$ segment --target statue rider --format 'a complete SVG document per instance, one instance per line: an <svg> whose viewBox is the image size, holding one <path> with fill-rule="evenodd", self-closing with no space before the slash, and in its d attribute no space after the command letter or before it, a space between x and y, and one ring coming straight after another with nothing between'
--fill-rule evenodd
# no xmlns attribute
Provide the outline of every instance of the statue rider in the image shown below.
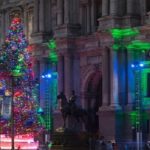
<svg viewBox="0 0 150 150"><path fill-rule="evenodd" d="M61 109L68 103L67 100L67 99L64 93L63 92L59 92L61 93L56 97L59 99L60 99L60 109Z"/></svg>
<svg viewBox="0 0 150 150"><path fill-rule="evenodd" d="M76 103L77 95L76 97L75 92L76 91L72 90L72 93L69 99L69 104L71 109L75 109L76 107Z"/></svg>

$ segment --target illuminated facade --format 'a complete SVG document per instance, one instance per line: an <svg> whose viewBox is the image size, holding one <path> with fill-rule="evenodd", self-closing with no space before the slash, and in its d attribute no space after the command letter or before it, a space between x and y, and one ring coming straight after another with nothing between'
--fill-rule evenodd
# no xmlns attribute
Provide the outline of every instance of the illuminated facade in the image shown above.
<svg viewBox="0 0 150 150"><path fill-rule="evenodd" d="M30 42L34 65L35 74L40 82L39 93L38 98L42 107L45 108L47 100L54 95L54 102L56 98L56 93L64 91L68 99L72 90L75 90L77 97L77 103L89 111L91 117L89 120L88 130L93 133L98 132L106 137L106 139L127 140L132 141L135 137L135 128L130 121L130 117L135 101L135 94L134 77L131 65L133 61L132 53L125 51L115 52L112 47L114 41L108 29L112 28L127 27L137 27L141 33L136 38L146 41L150 41L150 29L149 25L150 21L150 4L149 0L67 0L0 0L1 11L0 18L0 34L1 32L0 42L3 43L11 17L16 13L23 18L26 30L25 31ZM40 77L50 71L58 72L58 80L52 85L56 88L56 82L58 82L58 91L55 90L54 94L50 94L49 89L45 89L46 82L50 83L51 81L47 79L44 80ZM53 37L56 38L58 58L58 65L54 64L48 59L49 49L46 43ZM149 100L150 92L148 81L149 83L149 69L147 68L143 73L144 79L141 81L145 84L144 89L144 101L149 105ZM54 128L59 128L62 124L62 120L60 112L56 108L56 103L53 109L54 113ZM145 127L143 133L145 139L149 137L149 126L150 128L149 118L147 118L144 124ZM146 53L145 60L149 60L150 55ZM120 44L125 44L125 40Z"/></svg>

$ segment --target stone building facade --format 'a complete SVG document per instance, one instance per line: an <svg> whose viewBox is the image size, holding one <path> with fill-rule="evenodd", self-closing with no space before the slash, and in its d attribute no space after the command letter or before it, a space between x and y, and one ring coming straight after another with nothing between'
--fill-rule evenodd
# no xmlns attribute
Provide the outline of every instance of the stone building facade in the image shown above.
<svg viewBox="0 0 150 150"><path fill-rule="evenodd" d="M104 135L107 139L126 140L124 139L133 140L134 132L129 120L129 115L124 115L124 112L129 112L132 110L134 95L134 84L129 74L133 74L130 67L132 55L126 52L122 52L118 54L112 50L113 40L108 29L112 28L127 27L137 27L140 31L139 39L149 41L150 39L150 0L0 0L0 43L2 44L5 38L6 34L11 18L17 13L23 20L25 27L25 33L29 40L32 50L34 65L34 69L36 73L36 77L40 80L40 93L39 97L41 106L44 107L44 96L42 88L42 81L41 76L48 68L52 68L58 72L58 92L63 91L69 99L72 90L75 90L77 97L77 103L91 112L91 117L89 120L89 131L94 133L98 132L100 135ZM55 38L57 44L58 62L57 66L54 66L48 59L48 52L49 50L46 44L50 38ZM61 126L62 119L59 111L56 109L54 112L54 127L57 128ZM149 122L147 119L146 133L149 133Z"/></svg>

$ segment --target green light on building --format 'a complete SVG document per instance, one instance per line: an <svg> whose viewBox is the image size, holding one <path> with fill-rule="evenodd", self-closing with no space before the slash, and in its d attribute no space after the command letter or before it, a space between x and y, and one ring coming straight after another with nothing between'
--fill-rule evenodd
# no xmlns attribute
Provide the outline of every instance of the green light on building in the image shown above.
<svg viewBox="0 0 150 150"><path fill-rule="evenodd" d="M135 36L139 34L139 31L135 28L129 28L121 29L117 28L119 29L115 28L113 29L110 30L110 31L112 35L113 38L116 39L121 39L129 37L131 37Z"/></svg>
<svg viewBox="0 0 150 150"><path fill-rule="evenodd" d="M56 50L57 45L56 47L56 41L53 39L49 40L49 43L47 44L50 51L49 52L49 56L48 56L51 62L56 63L58 62L58 58Z"/></svg>
<svg viewBox="0 0 150 150"><path fill-rule="evenodd" d="M150 43L137 40L133 41L127 46L128 51L129 50L136 51L141 51L142 52L143 51L144 52L150 49Z"/></svg>

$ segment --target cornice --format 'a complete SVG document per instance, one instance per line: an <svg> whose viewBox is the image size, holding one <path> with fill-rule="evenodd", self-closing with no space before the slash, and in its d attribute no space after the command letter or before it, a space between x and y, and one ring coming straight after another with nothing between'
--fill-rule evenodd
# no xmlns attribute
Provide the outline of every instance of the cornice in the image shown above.
<svg viewBox="0 0 150 150"><path fill-rule="evenodd" d="M24 6L24 5L33 3L33 0L20 0L13 2L9 2L6 4L2 4L2 6L0 8L2 10L10 8L12 8L20 6Z"/></svg>

